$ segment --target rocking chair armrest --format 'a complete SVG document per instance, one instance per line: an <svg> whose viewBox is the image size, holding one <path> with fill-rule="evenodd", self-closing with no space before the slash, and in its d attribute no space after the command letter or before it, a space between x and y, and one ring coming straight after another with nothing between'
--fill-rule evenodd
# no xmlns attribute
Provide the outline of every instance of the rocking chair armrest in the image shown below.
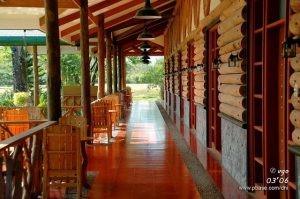
<svg viewBox="0 0 300 199"><path fill-rule="evenodd" d="M87 136L87 137L80 138L82 139L80 140L85 142L93 140L95 138L91 137Z"/></svg>

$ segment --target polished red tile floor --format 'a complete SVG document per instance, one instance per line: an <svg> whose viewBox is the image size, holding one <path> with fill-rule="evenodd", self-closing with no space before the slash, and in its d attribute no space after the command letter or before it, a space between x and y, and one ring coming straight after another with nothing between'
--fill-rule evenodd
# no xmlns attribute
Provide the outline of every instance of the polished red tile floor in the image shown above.
<svg viewBox="0 0 300 199"><path fill-rule="evenodd" d="M213 180L215 184L221 192L224 198L233 199L252 199L257 198L253 193L249 193L245 191L239 189L239 185L227 171L222 167L221 160L221 154L217 152L217 151L213 149L209 149L203 146L201 142L195 138L195 130L191 130L184 124L183 120L178 117L174 112L167 108L167 112L172 119L174 123L180 131L180 132L194 154L209 174Z"/></svg>
<svg viewBox="0 0 300 199"><path fill-rule="evenodd" d="M191 199L200 197L196 187L192 180L187 168L180 156L164 122L154 102L148 102L144 101L134 103L128 118L128 123L123 123L119 129L119 133L113 144L88 147L87 148L89 162L88 171L98 171L99 173L92 184L92 187L88 194L88 198L92 199L107 198L111 199L115 198L142 199L155 199L164 198L168 199L185 198Z"/></svg>

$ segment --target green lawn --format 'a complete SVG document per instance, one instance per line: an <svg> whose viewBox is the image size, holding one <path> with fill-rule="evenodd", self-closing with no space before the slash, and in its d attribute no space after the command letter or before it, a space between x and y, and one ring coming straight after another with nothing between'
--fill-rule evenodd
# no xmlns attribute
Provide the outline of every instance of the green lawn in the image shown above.
<svg viewBox="0 0 300 199"><path fill-rule="evenodd" d="M150 89L148 87L149 84L127 84L128 87L129 85L132 89L133 95L133 100L159 100L160 98L159 93L159 89L158 87L153 89L154 88Z"/></svg>
<svg viewBox="0 0 300 199"><path fill-rule="evenodd" d="M150 84L127 84L128 87L129 85L132 89L133 95L133 100L159 100L160 98L159 92L159 88L158 87L149 89L148 86ZM4 92L6 92L7 89L12 89L12 87L0 87L0 94Z"/></svg>

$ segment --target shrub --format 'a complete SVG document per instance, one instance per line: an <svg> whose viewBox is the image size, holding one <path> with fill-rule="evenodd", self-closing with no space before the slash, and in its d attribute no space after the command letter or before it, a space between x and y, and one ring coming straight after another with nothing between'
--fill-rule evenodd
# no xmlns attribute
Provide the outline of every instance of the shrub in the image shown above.
<svg viewBox="0 0 300 199"><path fill-rule="evenodd" d="M18 107L27 106L29 104L30 100L30 93L26 92L16 92L18 93L14 93L13 100L14 105Z"/></svg>
<svg viewBox="0 0 300 199"><path fill-rule="evenodd" d="M14 106L13 99L13 91L10 89L8 89L0 93L0 106Z"/></svg>

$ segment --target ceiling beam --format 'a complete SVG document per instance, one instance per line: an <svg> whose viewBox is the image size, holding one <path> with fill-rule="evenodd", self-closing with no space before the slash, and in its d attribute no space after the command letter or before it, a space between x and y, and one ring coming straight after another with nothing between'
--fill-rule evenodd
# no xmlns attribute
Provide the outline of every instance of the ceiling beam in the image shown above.
<svg viewBox="0 0 300 199"><path fill-rule="evenodd" d="M134 35L142 33L144 29L144 24L139 24L141 25L136 26L133 28L125 32L124 32L118 36L116 38L117 41L122 40L134 34ZM148 30L150 31L150 29L159 25L167 22L169 20L165 18L166 19L160 19L153 21L149 23L147 23Z"/></svg>
<svg viewBox="0 0 300 199"><path fill-rule="evenodd" d="M168 22L168 21L164 22L164 23L154 27L150 29L149 29L155 37L162 35L166 26ZM137 34L134 34L119 41L118 40L118 44L122 46L127 43L129 43L136 40L139 33L135 33Z"/></svg>
<svg viewBox="0 0 300 199"><path fill-rule="evenodd" d="M112 20L105 23L105 29L107 29L116 25L120 23L129 19L131 19L135 16L136 12L140 9L136 9L132 11L115 19ZM166 3L166 0L159 0L153 3L152 4L153 7L157 8L158 12L159 10L160 12L165 5L163 6L161 5ZM97 28L92 28L91 30L90 28L89 34L90 36L96 34L97 32ZM72 42L73 41L77 41L80 39L80 35L78 34L77 34L71 37ZM175 1L171 0L167 5L170 6L171 3L176 4ZM67 34L73 33L69 31L69 33ZM78 28L78 27L76 28L77 30ZM80 28L80 25L78 25L79 26Z"/></svg>
<svg viewBox="0 0 300 199"><path fill-rule="evenodd" d="M139 40L135 40L122 46L123 52L125 52L131 49L133 45L134 46L137 48L145 42L140 40ZM162 51L164 51L164 47L158 44L151 41L148 41L148 45L149 44L153 47Z"/></svg>
<svg viewBox="0 0 300 199"><path fill-rule="evenodd" d="M103 9L116 3L122 1L120 0L107 0L100 2L91 6L90 7L91 12L95 12Z"/></svg>
<svg viewBox="0 0 300 199"><path fill-rule="evenodd" d="M97 19L92 13L88 7L88 16L89 20L91 20L97 27L98 23L98 20ZM81 8L81 4L80 0L73 0L73 2L79 7L77 8Z"/></svg>
<svg viewBox="0 0 300 199"><path fill-rule="evenodd" d="M93 13L94 12L105 8L111 5L120 1L121 0L111 0L109 1L103 1L94 5L89 7L89 11ZM80 11L77 11L73 13L63 17L59 19L59 26L60 26L75 20L79 18L80 16ZM43 25L40 21L41 26ZM44 21L43 22L44 24Z"/></svg>
<svg viewBox="0 0 300 199"><path fill-rule="evenodd" d="M144 25L144 21L142 20L136 19L132 18L134 19L125 20L127 21L122 22L119 24L108 29L108 30L113 32L114 31L115 31L126 28L132 26L137 25L143 23ZM168 18L172 16L173 15L171 15L173 11L173 7L169 7L168 9L161 12L162 18ZM155 20L146 20L149 22L153 21Z"/></svg>

